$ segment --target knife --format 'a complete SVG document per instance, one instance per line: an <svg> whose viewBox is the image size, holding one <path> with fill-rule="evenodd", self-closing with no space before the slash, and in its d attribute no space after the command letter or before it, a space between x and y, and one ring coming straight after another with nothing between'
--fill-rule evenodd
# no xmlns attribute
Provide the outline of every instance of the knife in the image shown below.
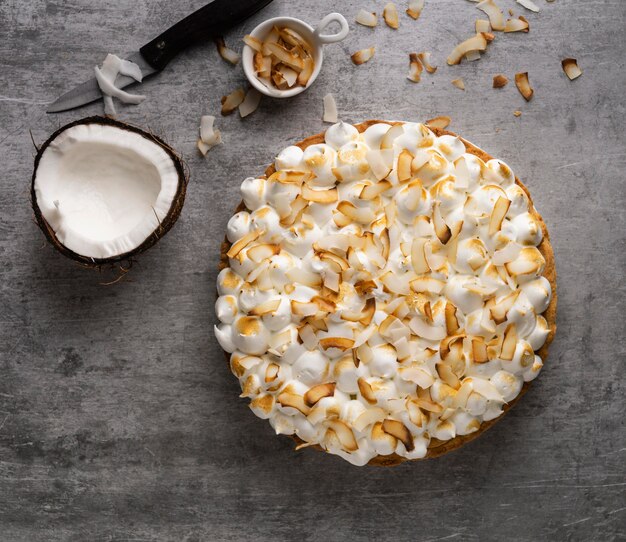
<svg viewBox="0 0 626 542"><path fill-rule="evenodd" d="M177 23L144 46L138 51L130 54L125 58L139 65L144 79L163 70L175 56L189 46L205 39L221 35L227 30L246 19L270 3L273 0L214 0ZM49 106L47 113L57 113L82 106L102 98L102 93L94 77L64 94ZM127 76L119 76L115 83L118 88L123 88L137 81Z"/></svg>

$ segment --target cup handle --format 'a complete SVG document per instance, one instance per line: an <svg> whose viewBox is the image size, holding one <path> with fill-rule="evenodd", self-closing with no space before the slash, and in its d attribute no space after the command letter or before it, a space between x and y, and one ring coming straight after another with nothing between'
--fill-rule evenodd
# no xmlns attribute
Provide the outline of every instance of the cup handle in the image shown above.
<svg viewBox="0 0 626 542"><path fill-rule="evenodd" d="M330 13L322 19L315 29L314 33L322 44L327 44L341 41L346 38L349 32L349 26L347 21L344 16L338 13ZM333 22L339 23L341 29L335 34L322 34L321 32Z"/></svg>

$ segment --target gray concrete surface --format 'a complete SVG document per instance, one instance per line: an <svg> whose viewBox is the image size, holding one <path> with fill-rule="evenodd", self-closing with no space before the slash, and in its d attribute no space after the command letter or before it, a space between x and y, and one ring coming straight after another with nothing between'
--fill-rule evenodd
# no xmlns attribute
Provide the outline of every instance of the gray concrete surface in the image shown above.
<svg viewBox="0 0 626 542"><path fill-rule="evenodd" d="M142 86L149 99L139 106L120 107L120 118L154 129L185 155L192 176L181 220L164 240L138 260L125 280L111 287L99 285L116 275L83 270L48 247L32 218L27 197L34 153L29 133L40 143L59 125L102 110L100 105L47 117L44 105L87 75L106 53L132 51L204 1L115 0L1 0L0 5L0 174L0 541L295 540L511 540L626 540L624 396L624 320L626 117L626 2L622 0L535 0L543 10L535 16L509 0L497 0L530 20L529 35L499 34L482 61L456 67L445 66L445 56L460 39L468 37L480 12L465 0L427 0L422 18L417 23L402 15L400 30L359 28L352 22L360 6L381 12L384 1L278 1L226 36L236 49L241 35L265 17L294 14L314 23L331 10L342 11L351 22L351 34L345 43L327 47L326 65L313 89L287 102L264 101L259 111L244 121L234 116L217 120L226 142L203 160L194 149L199 115L217 112L220 97L245 82L242 72L219 59L211 43L183 53L166 71ZM439 459L390 469L354 468L340 459L311 451L293 452L289 439L273 436L268 424L248 411L212 334L214 287L220 240L243 177L260 172L282 146L322 129L322 96L333 91L343 119L354 122L374 117L420 121L443 113L453 117L451 128L509 163L529 187L550 229L559 273L559 330L545 369L525 399L496 427L464 449ZM429 50L440 69L415 86L406 80L407 52ZM492 75L501 72L512 78L517 71L529 71L536 97L526 104L512 84L499 91L491 89ZM585 75L571 83L561 72L560 59L577 56ZM360 68L350 64L349 53L372 44L378 48L374 60ZM462 75L468 90L456 90L449 82Z"/></svg>

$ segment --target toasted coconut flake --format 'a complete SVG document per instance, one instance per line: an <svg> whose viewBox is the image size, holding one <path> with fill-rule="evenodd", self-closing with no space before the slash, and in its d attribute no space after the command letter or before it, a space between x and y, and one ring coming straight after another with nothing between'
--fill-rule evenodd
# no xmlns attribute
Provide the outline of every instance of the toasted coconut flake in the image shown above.
<svg viewBox="0 0 626 542"><path fill-rule="evenodd" d="M428 240L424 238L414 238L411 247L411 263L416 274L420 275L425 274L430 272L430 267L426 258L425 248Z"/></svg>
<svg viewBox="0 0 626 542"><path fill-rule="evenodd" d="M227 96L222 97L221 101L222 105L221 110L221 114L224 116L229 115L235 111L245 98L245 92L242 88L238 88Z"/></svg>
<svg viewBox="0 0 626 542"><path fill-rule="evenodd" d="M520 16L519 18L507 19L504 30L505 33L514 32L529 32L529 25L528 21L524 18Z"/></svg>
<svg viewBox="0 0 626 542"><path fill-rule="evenodd" d="M370 224L375 218L374 212L370 208L364 207L357 207L349 201L344 200L337 203L337 211L351 220L361 224Z"/></svg>
<svg viewBox="0 0 626 542"><path fill-rule="evenodd" d="M328 431L333 431L337 438L343 449L349 452L357 451L358 447L358 444L350 427L340 420L332 420L327 422L329 427Z"/></svg>
<svg viewBox="0 0 626 542"><path fill-rule="evenodd" d="M254 112L258 107L262 96L260 92L254 88L250 88L247 92L243 101L239 106L239 113L242 118L246 117Z"/></svg>
<svg viewBox="0 0 626 542"><path fill-rule="evenodd" d="M445 245L451 239L452 235L451 231L449 227L444 220L441 214L440 204L439 200L434 204L433 211L433 223L436 234L441 243Z"/></svg>
<svg viewBox="0 0 626 542"><path fill-rule="evenodd" d="M335 188L324 190L315 190L311 188L305 183L302 187L302 193L301 191L302 198L308 201L313 202L326 204L335 202L338 200L338 196L337 189Z"/></svg>
<svg viewBox="0 0 626 542"><path fill-rule="evenodd" d="M349 338L341 337L326 337L319 340L320 347L324 350L331 348L336 348L344 351L348 350L354 346L354 340Z"/></svg>
<svg viewBox="0 0 626 542"><path fill-rule="evenodd" d="M518 89L526 101L530 101L535 91L531 88L528 77L528 72L524 72L522 73L517 73L515 76L515 82Z"/></svg>
<svg viewBox="0 0 626 542"><path fill-rule="evenodd" d="M516 0L518 4L522 5L525 8L536 13L540 11L539 7L531 0ZM547 0L550 1L552 0Z"/></svg>
<svg viewBox="0 0 626 542"><path fill-rule="evenodd" d="M434 118L433 118L426 121L425 124L429 127L433 128L444 129L448 127L452 119L448 116L439 116Z"/></svg>
<svg viewBox="0 0 626 542"><path fill-rule="evenodd" d="M502 223L507 213L511 203L510 199L500 196L496 202L493 208L490 219L489 223L488 234L491 236L496 234L501 229Z"/></svg>
<svg viewBox="0 0 626 542"><path fill-rule="evenodd" d="M445 313L446 329L448 336L454 335L460 328L457 316L457 310L454 304L447 300L445 308Z"/></svg>
<svg viewBox="0 0 626 542"><path fill-rule="evenodd" d="M395 29L399 29L399 21L397 9L394 3L390 2L385 5L383 12L383 18L385 22L390 28Z"/></svg>
<svg viewBox="0 0 626 542"><path fill-rule="evenodd" d="M264 381L267 383L274 381L277 377L280 370L280 366L276 364L272 363L270 363L266 369Z"/></svg>
<svg viewBox="0 0 626 542"><path fill-rule="evenodd" d="M386 191L390 189L392 185L390 181L383 179L377 183L369 185L365 185L362 190L359 196L359 199L368 200L372 200L379 196Z"/></svg>
<svg viewBox="0 0 626 542"><path fill-rule="evenodd" d="M278 403L285 407L291 407L296 409L306 416L309 413L310 409L306 404L303 397L294 393L287 391L283 391L277 398Z"/></svg>
<svg viewBox="0 0 626 542"><path fill-rule="evenodd" d="M254 246L248 249L247 254L248 257L255 262L258 263L273 256L277 254L281 251L280 245L263 243Z"/></svg>
<svg viewBox="0 0 626 542"><path fill-rule="evenodd" d="M377 24L377 16L375 12L369 12L361 8L357 14L356 18L356 22L364 26L369 27L375 27Z"/></svg>
<svg viewBox="0 0 626 542"><path fill-rule="evenodd" d="M409 327L418 337L433 341L440 341L446 337L446 330L444 326L435 326L425 321L421 317L417 316L409 320Z"/></svg>
<svg viewBox="0 0 626 542"><path fill-rule="evenodd" d="M293 170L280 170L273 173L268 179L269 182L277 182L283 184L297 184L299 185L306 181L311 177L310 173L301 171Z"/></svg>
<svg viewBox="0 0 626 542"><path fill-rule="evenodd" d="M500 356L501 359L511 361L513 358L515 352L517 340L517 333L515 324L509 324L506 328L504 334Z"/></svg>
<svg viewBox="0 0 626 542"><path fill-rule="evenodd" d="M418 277L410 282L410 286L413 291L420 293L429 293L440 294L445 286L445 282L434 278L428 277Z"/></svg>
<svg viewBox="0 0 626 542"><path fill-rule="evenodd" d="M335 123L338 121L338 117L337 106L333 95L329 93L324 96L323 100L324 108L323 117L323 121L329 123Z"/></svg>
<svg viewBox="0 0 626 542"><path fill-rule="evenodd" d="M304 67L304 61L301 57L285 48L285 47L278 43L265 41L263 45L263 53L271 55L278 61L291 67L300 73Z"/></svg>
<svg viewBox="0 0 626 542"><path fill-rule="evenodd" d="M299 328L298 333L301 339L304 346L307 350L312 350L316 349L318 345L318 341L317 337L313 328L310 324L305 324Z"/></svg>
<svg viewBox="0 0 626 542"><path fill-rule="evenodd" d="M469 62L480 60L481 56L480 51L476 50L472 50L474 51L470 51L465 54L464 58Z"/></svg>
<svg viewBox="0 0 626 542"><path fill-rule="evenodd" d="M566 58L562 60L562 67L567 76L571 81L582 75L582 70L578 66L576 58Z"/></svg>
<svg viewBox="0 0 626 542"><path fill-rule="evenodd" d="M437 71L438 67L430 64L430 52L420 52L417 56L422 63L424 67L429 74L433 74Z"/></svg>
<svg viewBox="0 0 626 542"><path fill-rule="evenodd" d="M422 69L422 64L416 53L410 53L409 56L410 61L409 72L407 78L411 81L416 83L420 82Z"/></svg>
<svg viewBox="0 0 626 542"><path fill-rule="evenodd" d="M364 430L365 428L378 422L382 422L385 418L386 414L384 410L378 407L369 408L357 417L353 424L354 429L360 432Z"/></svg>
<svg viewBox="0 0 626 542"><path fill-rule="evenodd" d="M447 59L447 63L450 65L458 64L464 56L471 52L484 51L487 46L487 40L485 37L485 32L474 36L462 42L455 47Z"/></svg>
<svg viewBox="0 0 626 542"><path fill-rule="evenodd" d="M291 309L293 314L299 316L305 316L303 317L311 316L317 314L319 309L316 303L308 302L302 302L295 300L291 300Z"/></svg>
<svg viewBox="0 0 626 542"><path fill-rule="evenodd" d="M366 401L371 404L376 404L377 401L372 387L364 378L360 377L357 380L358 387L361 394Z"/></svg>
<svg viewBox="0 0 626 542"><path fill-rule="evenodd" d="M424 0L411 0L406 11L407 15L415 20L419 19L424 6Z"/></svg>
<svg viewBox="0 0 626 542"><path fill-rule="evenodd" d="M522 112L518 110L514 111L513 113L515 117L520 117L522 114Z"/></svg>
<svg viewBox="0 0 626 542"><path fill-rule="evenodd" d="M325 397L333 396L335 388L335 383L326 383L317 385L309 389L304 395L304 400L307 406L311 407L315 405L319 400Z"/></svg>
<svg viewBox="0 0 626 542"><path fill-rule="evenodd" d="M240 59L240 55L231 49L227 47L223 38L220 36L215 38L215 43L219 53L222 58L228 62L234 65L238 64Z"/></svg>
<svg viewBox="0 0 626 542"><path fill-rule="evenodd" d="M458 78L451 81L452 85L461 90L465 90L465 86L464 81L462 78Z"/></svg>
<svg viewBox="0 0 626 542"><path fill-rule="evenodd" d="M488 362L489 360L487 352L487 348L483 338L481 337L474 337L471 339L472 349L472 354L474 363L482 364Z"/></svg>
<svg viewBox="0 0 626 542"><path fill-rule="evenodd" d="M308 83L313 73L315 67L314 62L312 58L309 57L304 59L304 64L303 68L298 77L297 83L302 86L306 86Z"/></svg>
<svg viewBox="0 0 626 542"><path fill-rule="evenodd" d="M372 172L378 181L382 180L390 173L392 164L389 158L393 159L393 150L389 149L383 150L369 150L366 155L366 158Z"/></svg>
<svg viewBox="0 0 626 542"><path fill-rule="evenodd" d="M489 20L479 19L477 19L475 25L475 29L476 33L489 32L491 31L491 26Z"/></svg>
<svg viewBox="0 0 626 542"><path fill-rule="evenodd" d="M250 35L245 35L243 39L244 43L250 47L256 52L261 52L263 44L260 40Z"/></svg>
<svg viewBox="0 0 626 542"><path fill-rule="evenodd" d="M405 182L411 179L412 173L412 163L414 158L412 154L407 149L403 149L398 157L397 166L397 177L400 182Z"/></svg>
<svg viewBox="0 0 626 542"><path fill-rule="evenodd" d="M413 437L407 427L399 421L390 419L385 419L382 424L382 428L384 432L400 440L404 445L407 451L413 451L414 447Z"/></svg>
<svg viewBox="0 0 626 542"><path fill-rule="evenodd" d="M507 85L509 80L508 79L505 75L501 74L498 74L493 77L493 88L502 88Z"/></svg>
<svg viewBox="0 0 626 542"><path fill-rule="evenodd" d="M254 230L245 235L231 246L226 255L230 258L235 258L244 248L257 239L264 233L262 230Z"/></svg>
<svg viewBox="0 0 626 542"><path fill-rule="evenodd" d="M493 0L482 0L476 7L485 13L489 18L490 23L493 30L500 31L504 30L505 26L504 15L501 9L497 6Z"/></svg>
<svg viewBox="0 0 626 542"><path fill-rule="evenodd" d="M352 54L351 57L352 62L356 65L360 65L370 60L374 56L375 52L375 47L371 47L369 48L360 50Z"/></svg>

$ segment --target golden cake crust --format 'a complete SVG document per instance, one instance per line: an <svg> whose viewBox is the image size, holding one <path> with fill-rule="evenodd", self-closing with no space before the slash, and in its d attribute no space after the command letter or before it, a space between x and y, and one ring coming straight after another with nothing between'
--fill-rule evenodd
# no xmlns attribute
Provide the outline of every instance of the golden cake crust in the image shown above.
<svg viewBox="0 0 626 542"><path fill-rule="evenodd" d="M553 339L556 331L557 293L556 277L557 277L553 251L546 225L543 219L534 206L532 198L527 188L516 175L515 182L526 192L531 205L530 212L539 223L543 233L543 238L538 247L546 262L543 275L551 283L552 295L550 303L543 315L547 322L549 333L543 346L536 352L545 364L547 358L549 346ZM396 454L375 457L369 461L368 465L377 466L395 466L407 461L417 461L440 456L456 449L478 437L500 420L506 412L512 408L529 389L531 382L525 382L518 396L503 407L503 414L492 420L483 422L477 431L470 434L456 437L447 441L439 441L433 438L430 443L427 454L424 458L416 459L408 459ZM459 136L465 145L467 152L476 156L485 162L494 158L489 154ZM311 145L324 143L325 133L319 133L294 144L304 150ZM221 247L221 254L219 266L219 270L229 266L227 253L231 245L225 237ZM384 123L391 125L405 124L402 122L395 122L380 120L369 120L353 126L361 133L373 124ZM443 135L457 136L454 132L432 127L428 128L439 137ZM269 177L275 170L273 163L265 170L265 176ZM235 210L235 213L246 210L243 200ZM295 435L290 436L299 444L303 444L302 440ZM324 451L318 444L309 447ZM226 353L227 362L230 362L230 355Z"/></svg>

